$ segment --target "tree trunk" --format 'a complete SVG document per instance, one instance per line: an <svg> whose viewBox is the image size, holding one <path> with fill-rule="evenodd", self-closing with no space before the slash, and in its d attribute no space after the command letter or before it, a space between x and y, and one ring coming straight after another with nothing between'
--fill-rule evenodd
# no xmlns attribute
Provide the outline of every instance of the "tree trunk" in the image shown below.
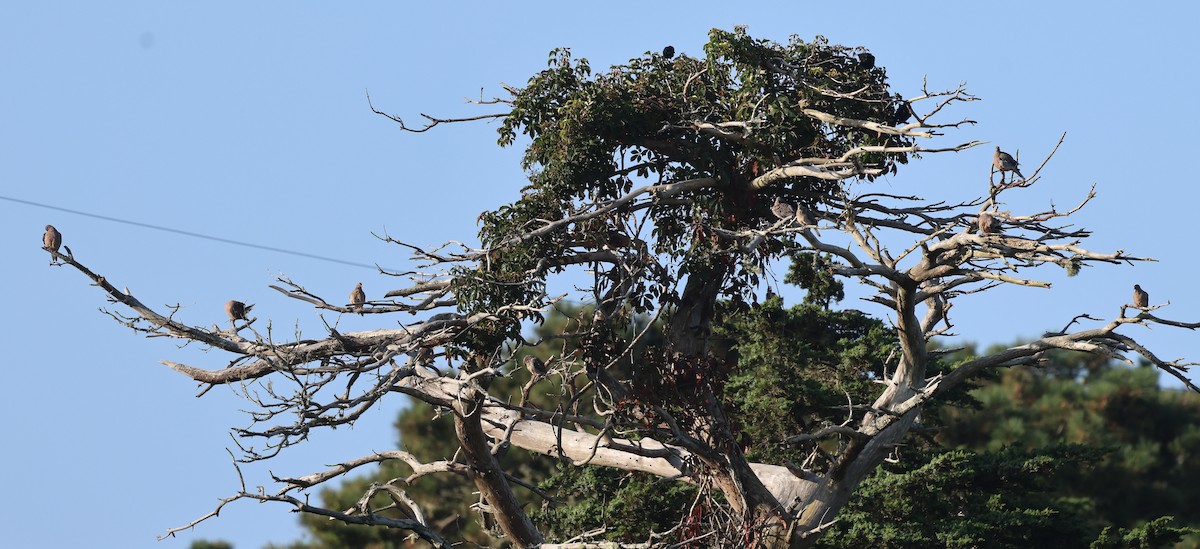
<svg viewBox="0 0 1200 549"><path fill-rule="evenodd" d="M715 486L724 494L733 511L742 515L745 536L744 541L748 546L762 548L787 547L788 522L779 503L754 472L738 448L717 396L706 390L702 396L709 418L694 435L716 451L709 456L700 456L705 463L714 469L711 473ZM667 336L668 349L687 356L705 359L708 355L714 309L726 275L727 266L721 265L690 273L678 308L671 319Z"/></svg>
<svg viewBox="0 0 1200 549"><path fill-rule="evenodd" d="M465 398L455 404L455 429L470 468L471 478L502 529L515 546L522 548L536 546L544 541L541 535L531 523L512 491L503 472L491 451L481 425L483 406L477 398Z"/></svg>

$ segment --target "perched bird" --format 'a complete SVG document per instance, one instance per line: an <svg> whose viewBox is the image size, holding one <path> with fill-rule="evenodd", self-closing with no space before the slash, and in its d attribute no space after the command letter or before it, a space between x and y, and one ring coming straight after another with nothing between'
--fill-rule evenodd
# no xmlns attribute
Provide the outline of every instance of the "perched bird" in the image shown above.
<svg viewBox="0 0 1200 549"><path fill-rule="evenodd" d="M662 50L662 55L665 59L669 59L673 58L675 54L675 50L673 46L669 45Z"/></svg>
<svg viewBox="0 0 1200 549"><path fill-rule="evenodd" d="M860 66L864 69L870 69L875 67L875 56L868 52L863 52L858 55Z"/></svg>
<svg viewBox="0 0 1200 549"><path fill-rule="evenodd" d="M896 98L898 102L894 113L891 122L895 125L903 124L915 115L910 104L897 94Z"/></svg>
<svg viewBox="0 0 1200 549"><path fill-rule="evenodd" d="M993 160L993 165L999 172L1013 172L1024 180L1024 177L1018 169L1018 162L1009 154L1001 151L998 145L995 149Z"/></svg>
<svg viewBox="0 0 1200 549"><path fill-rule="evenodd" d="M58 230L51 225L46 225L43 237L43 243L45 248L51 251L52 255L52 260L58 260L59 256L58 251L62 243L62 237Z"/></svg>
<svg viewBox="0 0 1200 549"><path fill-rule="evenodd" d="M980 232L984 234L992 234L1000 232L1001 225L999 220L994 217L990 212L985 211L980 213L977 219L977 226Z"/></svg>
<svg viewBox="0 0 1200 549"><path fill-rule="evenodd" d="M232 323L237 320L248 320L247 315L254 305L252 304L248 306L242 302L234 300L231 300L225 304L225 310Z"/></svg>
<svg viewBox="0 0 1200 549"><path fill-rule="evenodd" d="M1148 293L1137 284L1134 284L1134 300L1133 302L1135 307L1141 309L1146 309L1149 305Z"/></svg>
<svg viewBox="0 0 1200 549"><path fill-rule="evenodd" d="M1078 275L1083 264L1081 258L1077 257L1073 257L1069 259L1064 267L1068 276L1073 277Z"/></svg>
<svg viewBox="0 0 1200 549"><path fill-rule="evenodd" d="M798 224L804 227L813 226L816 224L812 213L802 204L797 204L795 210L795 218Z"/></svg>
<svg viewBox="0 0 1200 549"><path fill-rule="evenodd" d="M448 313L440 313L432 316L426 321L429 322L448 321L460 319L461 315L454 313L446 312Z"/></svg>
<svg viewBox="0 0 1200 549"><path fill-rule="evenodd" d="M545 363L539 358L532 355L526 355L523 360L526 368L536 379L546 375L548 373L548 369Z"/></svg>
<svg viewBox="0 0 1200 549"><path fill-rule="evenodd" d="M366 299L365 293L362 287L362 283L360 281L350 295L350 302L353 310L361 315L362 315L363 305L365 303Z"/></svg>
<svg viewBox="0 0 1200 549"><path fill-rule="evenodd" d="M790 205L781 201L779 197L776 197L774 203L771 208L772 213L777 217L784 220L795 218L796 213L795 209Z"/></svg>

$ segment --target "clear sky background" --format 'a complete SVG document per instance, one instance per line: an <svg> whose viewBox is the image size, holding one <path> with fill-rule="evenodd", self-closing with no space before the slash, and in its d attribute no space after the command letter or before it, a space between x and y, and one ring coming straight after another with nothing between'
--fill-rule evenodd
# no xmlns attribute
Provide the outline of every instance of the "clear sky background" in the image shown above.
<svg viewBox="0 0 1200 549"><path fill-rule="evenodd" d="M371 236L384 231L422 245L474 237L477 213L515 199L523 182L516 149L498 149L494 123L461 124L414 136L369 111L363 91L369 89L376 106L415 122L421 112L445 116L481 115L497 109L465 105L464 98L502 94L501 82L519 86L544 66L550 49L565 45L600 69L669 44L684 54L700 55L709 28L747 24L753 36L785 41L790 34L871 48L899 93L915 96L925 76L933 90L963 82L984 101L958 106L950 115L978 120L942 141L992 141L1032 165L1067 131L1067 141L1038 184L1009 205L1018 212L1073 205L1097 182L1099 195L1074 221L1097 232L1088 247L1149 255L1160 263L1089 268L1070 280L1054 267L1038 273L1056 289L1005 288L959 302L956 333L975 342L1007 342L1061 326L1078 312L1111 319L1139 280L1169 319L1200 320L1195 236L1196 160L1198 9L1184 2L976 4L652 2L469 4L416 8L399 3L229 2L145 2L4 2L0 15L0 196L361 263L405 268L408 254ZM359 280L375 298L396 284L370 269L241 247L0 200L0 232L9 315L0 339L6 351L0 522L6 547L186 547L194 538L227 539L243 549L296 540L302 532L285 504L235 503L194 531L157 543L154 537L206 513L239 486L228 455L229 427L245 425L244 400L221 388L197 400L195 384L158 363L162 358L218 369L228 357L165 339L142 339L100 312L104 295L73 269L51 267L39 245L44 224L57 225L78 259L152 306L180 304L179 319L200 325L224 322L223 303L231 297L255 304L260 327L270 318L280 336L300 325L308 336L319 335L317 313L266 288L282 273L329 299L343 299ZM391 424L403 403L398 395L353 428L321 433L266 465L244 468L249 486L270 485L268 472L294 477L397 444ZM964 201L985 190L991 144L954 155L934 155L877 184L889 192ZM1199 335L1174 329L1127 327L1167 358L1200 358ZM392 324L396 318L342 318L342 331ZM871 304L850 300L841 305L886 316Z"/></svg>

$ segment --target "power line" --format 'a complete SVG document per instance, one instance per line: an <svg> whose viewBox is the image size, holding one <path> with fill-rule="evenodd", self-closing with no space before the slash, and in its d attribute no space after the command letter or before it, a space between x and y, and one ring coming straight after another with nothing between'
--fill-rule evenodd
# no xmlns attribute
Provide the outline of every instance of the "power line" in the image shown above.
<svg viewBox="0 0 1200 549"><path fill-rule="evenodd" d="M349 261L303 252L240 241L161 226L97 214L4 196L0 196L2 200L54 210L108 221L167 232L224 243L297 256L340 264L377 270L378 266L368 264Z"/></svg>

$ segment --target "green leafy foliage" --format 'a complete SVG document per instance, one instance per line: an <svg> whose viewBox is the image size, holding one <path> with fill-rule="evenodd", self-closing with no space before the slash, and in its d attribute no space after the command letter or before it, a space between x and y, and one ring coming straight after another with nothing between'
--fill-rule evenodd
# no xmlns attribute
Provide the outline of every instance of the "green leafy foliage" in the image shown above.
<svg viewBox="0 0 1200 549"><path fill-rule="evenodd" d="M229 542L221 540L210 540L200 539L192 542L189 546L190 549L233 549L234 546Z"/></svg>
<svg viewBox="0 0 1200 549"><path fill-rule="evenodd" d="M975 409L941 409L944 425L938 440L950 447L966 447L992 451L1010 447L1033 449L1063 442L1106 449L1105 457L1092 467L1067 472L1059 489L1062 493L1094 500L1098 512L1118 527L1133 527L1143 520L1170 514L1186 524L1200 525L1200 510L1190 503L1200 498L1200 460L1195 459L1196 448L1200 448L1200 395L1159 388L1157 370L1150 368L1125 368L1079 353L1058 352L1051 355L1049 365L1040 369L1022 367L1006 370L997 382L973 392L980 405Z"/></svg>
<svg viewBox="0 0 1200 549"><path fill-rule="evenodd" d="M695 488L679 483L661 482L656 478L643 473L631 473L605 468L564 466L555 475L543 483L542 487L564 497L565 505L548 505L533 513L531 518L543 528L549 539L567 539L581 532L604 528L603 539L631 541L645 538L648 532L666 532L681 522L688 510L689 503L695 500Z"/></svg>
<svg viewBox="0 0 1200 549"><path fill-rule="evenodd" d="M804 298L804 303L828 309L832 303L840 302L845 297L843 284L832 276L828 257L810 252L803 252L790 254L791 263L784 281L806 290Z"/></svg>
<svg viewBox="0 0 1200 549"><path fill-rule="evenodd" d="M1121 528L1115 531L1112 527L1105 528L1100 537L1091 545L1091 549L1150 549L1175 545L1182 536L1191 535L1193 539L1192 547L1196 546L1195 537L1200 536L1200 531L1195 528L1182 528L1171 525L1173 517L1161 517L1136 528L1128 529Z"/></svg>
<svg viewBox="0 0 1200 549"><path fill-rule="evenodd" d="M530 181L518 201L481 215L480 240L489 253L481 268L456 270L456 294L462 311L494 310L506 304L531 302L544 291L545 275L572 256L579 244L596 246L598 235L641 243L649 231L642 258L654 272L648 283L642 276L629 294L643 296L630 313L641 314L677 299L671 288L685 274L725 273L730 258L716 232L754 228L771 215L768 208L777 195L819 211L821 198L840 190L840 182L797 176L773 184L765 197L751 183L756 178L798 155L835 158L860 145L909 146L911 138L828 124L803 112L809 109L892 124L912 111L905 102L889 93L885 69L862 61L863 50L829 44L823 37L808 43L794 37L785 45L751 38L742 27L732 31L712 30L703 58L649 54L596 74L586 59L574 59L568 49L553 50L546 69L533 76L514 96L499 129L501 146L528 140L522 160ZM685 193L684 200L654 201L645 219L648 231L632 225L634 212L622 207L556 231L548 231L515 241L513 236L581 212L583 204L616 199L638 185L678 182L709 177L718 183ZM728 295L743 293L756 286L767 261L783 252L780 243L772 241L740 260L727 285ZM906 153L883 152L862 156L861 161L891 169L907 161ZM515 314L495 333L513 337L522 315ZM651 259L666 259L671 268L657 267ZM741 127L718 126L733 120Z"/></svg>
<svg viewBox="0 0 1200 549"><path fill-rule="evenodd" d="M901 462L887 465L864 481L834 527L821 538L820 545L828 547L1132 547L1200 547L1199 519L1192 505L1200 473L1190 456L1198 446L1194 437L1200 396L1187 392L1160 388L1153 368L1131 368L1083 353L1053 352L1041 368L1013 367L974 389L964 406L944 406L927 410L926 421L937 428L937 437L917 440L914 449L897 452ZM953 355L954 362L970 358L970 352Z"/></svg>
<svg viewBox="0 0 1200 549"><path fill-rule="evenodd" d="M1054 492L1052 478L1062 470L1080 466L1098 458L1096 450L1083 447L1056 447L1033 453L1014 448L992 453L976 453L964 450L906 456L917 467L901 467L894 472L882 469L865 481L850 504L840 514L841 522L821 539L820 546L846 548L867 547L890 548L927 547L969 548L974 547L1084 547L1095 531L1086 519L1091 510L1085 501L1065 499Z"/></svg>
<svg viewBox="0 0 1200 549"><path fill-rule="evenodd" d="M835 312L808 303L784 309L781 297L771 296L760 305L739 310L729 303L721 304L717 316L723 320L713 331L737 358L737 366L723 390L729 401L730 416L742 426L749 459L781 465L802 460L809 449L790 447L784 442L787 437L842 421L850 411L846 409L847 400L869 401L878 387L873 381L882 377L885 362L894 346L894 338L880 321L857 312Z"/></svg>

